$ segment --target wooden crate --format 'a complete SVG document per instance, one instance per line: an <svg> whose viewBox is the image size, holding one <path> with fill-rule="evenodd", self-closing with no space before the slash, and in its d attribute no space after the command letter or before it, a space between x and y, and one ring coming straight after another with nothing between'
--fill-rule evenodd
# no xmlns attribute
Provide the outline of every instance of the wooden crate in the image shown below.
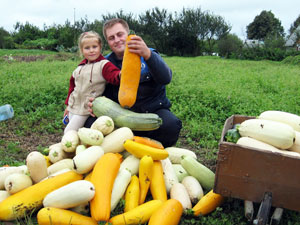
<svg viewBox="0 0 300 225"><path fill-rule="evenodd" d="M240 115L233 115L226 120L219 145L219 151L218 155L214 189L214 192L218 193L226 197L231 197L260 203L263 199L265 193L269 191L272 195L272 206L284 208L297 211L300 211L300 157L281 154L249 147L243 146L225 141L224 137L228 129L232 128L233 125L255 117L242 116Z"/></svg>

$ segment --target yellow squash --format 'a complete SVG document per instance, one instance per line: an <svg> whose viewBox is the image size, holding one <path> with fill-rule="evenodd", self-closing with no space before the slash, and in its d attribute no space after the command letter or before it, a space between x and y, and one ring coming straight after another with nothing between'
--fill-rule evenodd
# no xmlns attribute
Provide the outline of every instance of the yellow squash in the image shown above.
<svg viewBox="0 0 300 225"><path fill-rule="evenodd" d="M147 202L146 202L131 210L122 214L117 215L111 218L109 221L112 225L137 225L146 223L154 212L163 204L160 200L151 200Z"/></svg>
<svg viewBox="0 0 300 225"><path fill-rule="evenodd" d="M123 145L126 151L130 152L132 154L138 158L141 158L146 155L151 156L153 160L161 160L166 158L170 155L169 154L165 149L160 149L143 144L136 142L132 140L129 139L125 141Z"/></svg>
<svg viewBox="0 0 300 225"><path fill-rule="evenodd" d="M152 173L150 185L150 189L153 199L155 199L163 201L163 202L167 200L167 194L165 182L164 178L162 165L160 160L156 160L158 161L154 161L152 168Z"/></svg>
<svg viewBox="0 0 300 225"><path fill-rule="evenodd" d="M208 214L213 211L224 202L224 197L219 194L214 193L213 190L211 190L199 200L197 204L192 208L193 211L195 216L198 216L199 214L203 215L203 216Z"/></svg>
<svg viewBox="0 0 300 225"><path fill-rule="evenodd" d="M110 218L111 206L111 196L114 182L119 170L120 166L120 157L114 153L106 153L99 159L94 167L91 178L91 182L94 184L95 190L95 197L91 200L90 205L91 214L92 218L97 221L106 221Z"/></svg>
<svg viewBox="0 0 300 225"><path fill-rule="evenodd" d="M136 142L140 143L153 147L161 149L164 149L163 145L158 141L147 137L135 136L134 136L132 140Z"/></svg>
<svg viewBox="0 0 300 225"><path fill-rule="evenodd" d="M178 200L174 199L170 199L166 201L151 215L148 225L177 225L179 222L181 218L183 212L183 208L181 204Z"/></svg>
<svg viewBox="0 0 300 225"><path fill-rule="evenodd" d="M131 37L136 35L130 35L127 37L126 44L122 65L120 82L120 86L118 94L118 99L121 106L125 108L129 108L133 106L136 100L137 92L139 84L140 79L141 67L141 60L139 55L135 53L131 53L128 48L128 41L130 41Z"/></svg>
<svg viewBox="0 0 300 225"><path fill-rule="evenodd" d="M82 176L73 171L67 172L48 179L40 182L10 196L4 200L0 204L0 221L9 221L21 218L42 207L42 203L45 196L49 193L61 187L74 181L81 180Z"/></svg>
<svg viewBox="0 0 300 225"><path fill-rule="evenodd" d="M125 203L124 212L126 212L138 206L139 204L140 189L139 184L139 179L136 175L132 175L130 183L126 191L125 196Z"/></svg>
<svg viewBox="0 0 300 225"><path fill-rule="evenodd" d="M44 208L43 208L38 212L37 216L38 224L41 225L51 225L49 224L58 225L71 225L69 224L76 225L97 225L96 221L90 217L86 216L80 214L69 210L56 208L48 207Z"/></svg>
<svg viewBox="0 0 300 225"><path fill-rule="evenodd" d="M145 200L150 186L150 182L152 173L153 161L151 157L146 155L142 157L140 161L139 172L139 179L140 189L139 204L145 203L144 202Z"/></svg>

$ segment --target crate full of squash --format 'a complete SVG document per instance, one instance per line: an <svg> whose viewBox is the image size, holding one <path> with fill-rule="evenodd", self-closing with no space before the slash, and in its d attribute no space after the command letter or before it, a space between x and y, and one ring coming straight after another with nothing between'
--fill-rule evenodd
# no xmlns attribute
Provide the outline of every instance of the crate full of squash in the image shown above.
<svg viewBox="0 0 300 225"><path fill-rule="evenodd" d="M215 192L227 197L232 197L255 202L261 202L266 192L271 193L272 197L272 206L298 211L300 211L300 191L300 122L300 118L298 115L281 111L265 111L256 117L252 116L234 115L230 117L225 121L219 145L219 151L218 155L214 189Z"/></svg>

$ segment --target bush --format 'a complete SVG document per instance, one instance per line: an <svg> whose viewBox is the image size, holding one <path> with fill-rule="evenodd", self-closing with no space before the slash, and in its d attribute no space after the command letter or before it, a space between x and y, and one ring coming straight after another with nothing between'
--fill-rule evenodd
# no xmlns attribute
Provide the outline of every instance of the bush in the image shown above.
<svg viewBox="0 0 300 225"><path fill-rule="evenodd" d="M1 27L0 28L0 48L5 49L13 49L15 47L13 39L10 34L6 30Z"/></svg>
<svg viewBox="0 0 300 225"><path fill-rule="evenodd" d="M39 38L40 39L32 40L27 40L23 42L23 46L27 49L36 49L51 50L55 50L55 49L57 42L57 41L53 39Z"/></svg>
<svg viewBox="0 0 300 225"><path fill-rule="evenodd" d="M240 53L243 45L242 40L239 39L237 35L233 34L228 34L223 38L218 41L219 55L224 57L229 58L232 56L238 56Z"/></svg>
<svg viewBox="0 0 300 225"><path fill-rule="evenodd" d="M2 48L7 49L13 49L15 48L15 44L12 37L10 36L5 36L3 39Z"/></svg>
<svg viewBox="0 0 300 225"><path fill-rule="evenodd" d="M297 56L289 56L285 58L285 59L281 62L285 64L300 65L300 55L295 55Z"/></svg>

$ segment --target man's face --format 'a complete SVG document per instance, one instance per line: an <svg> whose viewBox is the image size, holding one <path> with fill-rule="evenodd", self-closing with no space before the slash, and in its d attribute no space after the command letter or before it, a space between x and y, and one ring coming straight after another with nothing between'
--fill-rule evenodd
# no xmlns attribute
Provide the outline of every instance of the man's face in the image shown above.
<svg viewBox="0 0 300 225"><path fill-rule="evenodd" d="M128 34L125 28L119 23L116 24L109 28L107 28L106 32L107 40L108 44L113 52L117 55L118 58L122 58L125 50L126 44L126 39L128 35Z"/></svg>

